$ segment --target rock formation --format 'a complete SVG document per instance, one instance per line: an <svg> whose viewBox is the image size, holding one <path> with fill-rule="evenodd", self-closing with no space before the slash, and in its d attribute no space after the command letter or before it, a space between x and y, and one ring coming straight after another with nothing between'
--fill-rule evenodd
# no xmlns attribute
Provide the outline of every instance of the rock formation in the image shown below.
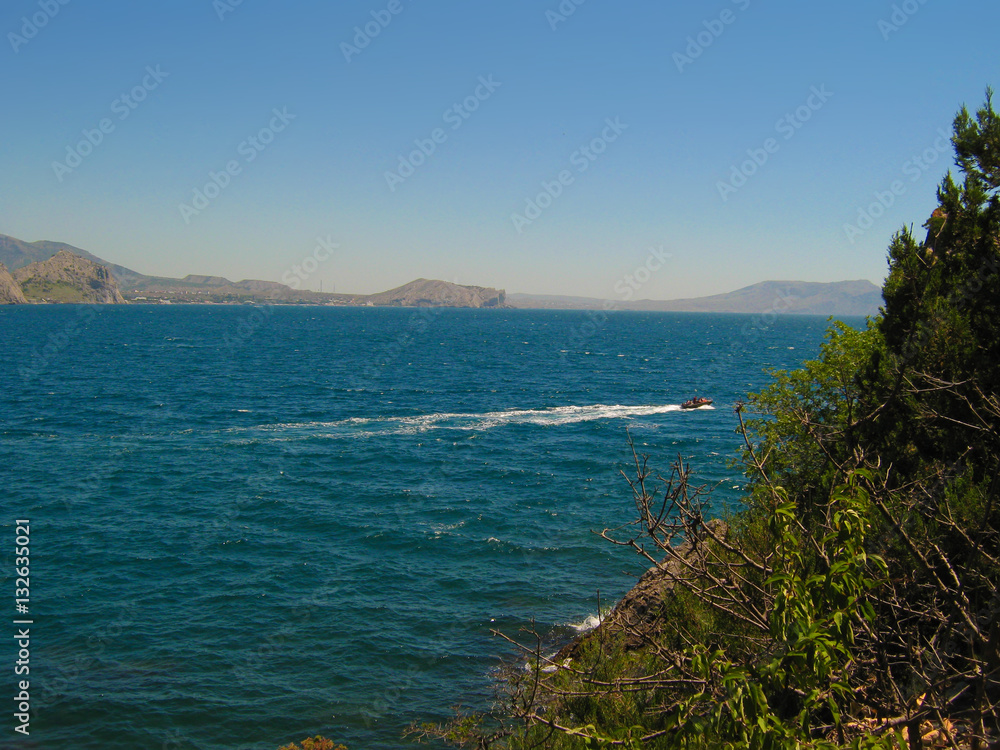
<svg viewBox="0 0 1000 750"><path fill-rule="evenodd" d="M20 287L4 265L0 262L0 304L25 304L27 301Z"/></svg>
<svg viewBox="0 0 1000 750"><path fill-rule="evenodd" d="M678 582L691 581L696 577L684 562L695 564L704 553L703 545L693 545L688 541L676 548L676 557L668 557L658 566L648 570L603 620L597 628L582 635L563 647L552 660L560 663L567 659L576 658L585 644L609 634L622 634L624 638L623 645L627 651L642 647L663 625L661 614L665 602ZM712 519L706 524L711 531L720 538L727 538L729 531L727 526L722 520Z"/></svg>
<svg viewBox="0 0 1000 750"><path fill-rule="evenodd" d="M63 250L45 261L32 263L15 271L13 277L29 302L87 303L92 304L126 304L119 290L118 285L108 268Z"/></svg>

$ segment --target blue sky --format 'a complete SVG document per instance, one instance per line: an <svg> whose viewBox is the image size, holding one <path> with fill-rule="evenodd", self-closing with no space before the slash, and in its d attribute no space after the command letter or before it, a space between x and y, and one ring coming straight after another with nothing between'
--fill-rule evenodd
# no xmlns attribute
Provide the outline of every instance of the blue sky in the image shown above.
<svg viewBox="0 0 1000 750"><path fill-rule="evenodd" d="M1000 85L1000 6L995 1L815 2L749 0L694 2L366 0L352 1L177 0L153 4L108 0L8 0L0 13L0 84L4 105L0 143L0 232L28 240L62 240L144 273L177 276L194 273L277 280L308 257L321 257L303 287L370 294L422 276L524 292L616 297L615 286L660 251L635 297L663 299L727 291L766 279L825 281L865 278L881 283L889 238L903 224L921 225L935 205L934 188L953 160L942 138L960 105L979 106L987 84ZM317 252L321 240L338 244L334 253Z"/></svg>

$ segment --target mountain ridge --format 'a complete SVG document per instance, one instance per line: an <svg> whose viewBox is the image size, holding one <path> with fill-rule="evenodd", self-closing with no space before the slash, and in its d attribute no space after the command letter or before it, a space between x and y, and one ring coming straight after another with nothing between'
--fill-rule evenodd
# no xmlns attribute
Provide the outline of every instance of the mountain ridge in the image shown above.
<svg viewBox="0 0 1000 750"><path fill-rule="evenodd" d="M14 277L18 270L32 263L47 260L62 250L109 269L128 298L140 301L154 300L181 302L244 302L418 307L431 306L543 309L618 310L678 312L723 312L761 314L776 312L824 315L862 316L877 314L882 302L880 288L867 280L832 282L764 281L730 292L700 297L665 300L615 300L577 296L517 294L489 287L467 286L421 278L387 291L371 294L333 294L294 289L279 282L249 279L234 282L222 276L190 274L181 279L145 275L66 243L43 240L29 243L0 233L0 264L5 264Z"/></svg>
<svg viewBox="0 0 1000 750"><path fill-rule="evenodd" d="M508 305L519 308L628 310L633 311L738 313L750 314L783 313L858 316L877 315L882 301L880 288L866 279L836 282L764 281L730 292L702 297L667 300L608 300L597 298L514 294L508 295Z"/></svg>

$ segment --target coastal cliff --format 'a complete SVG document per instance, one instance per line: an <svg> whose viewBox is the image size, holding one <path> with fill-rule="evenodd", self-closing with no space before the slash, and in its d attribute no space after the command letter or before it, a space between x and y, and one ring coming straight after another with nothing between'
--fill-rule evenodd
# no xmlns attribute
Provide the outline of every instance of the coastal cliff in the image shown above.
<svg viewBox="0 0 1000 750"><path fill-rule="evenodd" d="M669 620L663 616L663 611L677 583L692 582L697 577L692 571L705 567L705 545L696 545L686 542L677 548L676 555L664 559L661 564L647 570L595 629L583 633L561 648L553 660L558 663L577 658L590 643L617 636L623 638L622 647L628 652L646 647L669 626ZM727 524L719 519L707 521L706 527L716 536L725 539L729 532Z"/></svg>
<svg viewBox="0 0 1000 750"><path fill-rule="evenodd" d="M20 287L13 277L4 265L0 263L0 304L25 304L27 301Z"/></svg>
<svg viewBox="0 0 1000 750"><path fill-rule="evenodd" d="M62 250L47 260L32 263L14 272L13 279L19 286L24 298L30 302L77 303L100 304L126 304L115 279L108 268L66 251Z"/></svg>

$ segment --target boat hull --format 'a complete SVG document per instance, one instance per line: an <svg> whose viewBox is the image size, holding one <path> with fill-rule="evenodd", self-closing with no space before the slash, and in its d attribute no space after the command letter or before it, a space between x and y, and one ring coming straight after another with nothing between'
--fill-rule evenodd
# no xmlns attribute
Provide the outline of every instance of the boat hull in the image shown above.
<svg viewBox="0 0 1000 750"><path fill-rule="evenodd" d="M703 399L692 399L681 404L681 409L690 410L699 408L703 406L707 406L712 404L713 400L709 398L705 398Z"/></svg>

